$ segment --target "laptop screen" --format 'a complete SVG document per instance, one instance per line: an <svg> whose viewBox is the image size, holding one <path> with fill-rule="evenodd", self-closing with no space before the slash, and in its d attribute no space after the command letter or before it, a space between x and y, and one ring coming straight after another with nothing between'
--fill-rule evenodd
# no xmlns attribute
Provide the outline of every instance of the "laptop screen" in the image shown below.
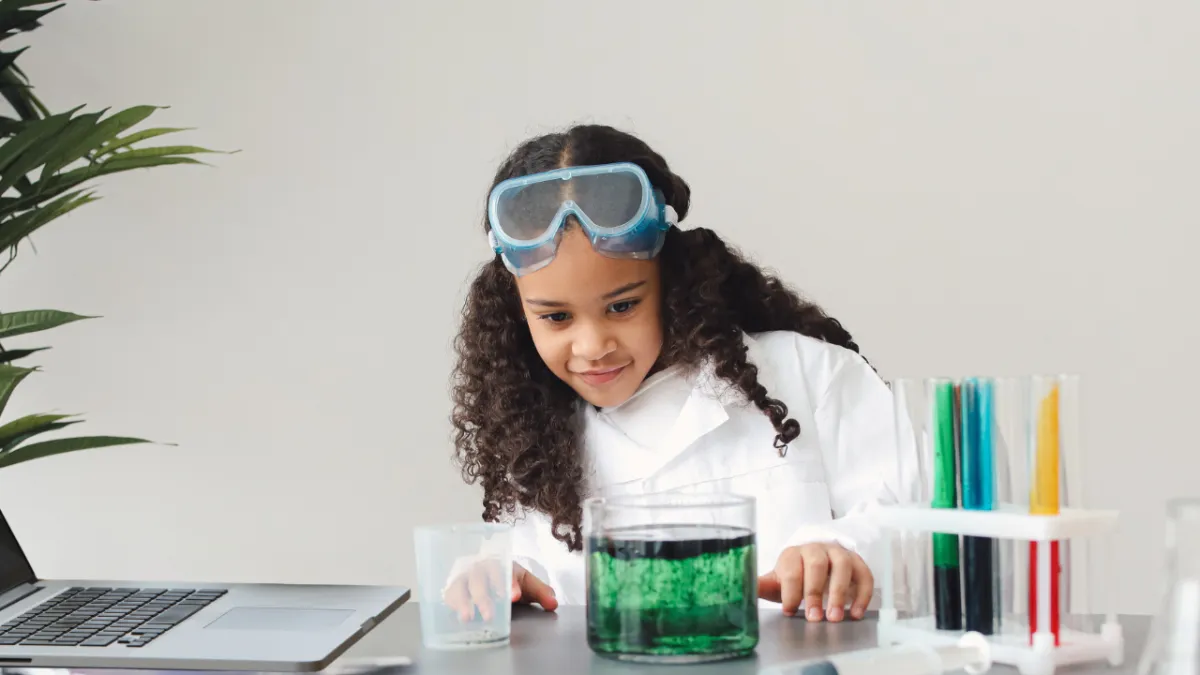
<svg viewBox="0 0 1200 675"><path fill-rule="evenodd" d="M24 583L30 583L36 580L34 572L6 520L0 511L0 594Z"/></svg>

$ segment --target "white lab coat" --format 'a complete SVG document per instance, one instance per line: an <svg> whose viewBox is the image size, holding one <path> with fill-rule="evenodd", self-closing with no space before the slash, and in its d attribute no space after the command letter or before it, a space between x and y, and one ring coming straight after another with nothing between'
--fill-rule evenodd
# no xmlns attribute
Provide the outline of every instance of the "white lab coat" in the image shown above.
<svg viewBox="0 0 1200 675"><path fill-rule="evenodd" d="M802 430L783 458L773 446L776 433L766 415L705 367L691 377L674 368L652 375L627 402L610 409L581 406L588 497L666 491L730 491L755 497L759 574L771 571L784 548L808 542L835 542L862 555L880 583L882 535L871 514L876 505L910 500L916 488L915 453L910 446L898 452L894 436L892 395L887 385L857 353L807 336L783 331L744 336L749 360L758 367L758 378L770 396L784 402ZM517 518L513 532L513 559L552 586L561 604L586 604L583 557L553 538L548 517L532 511Z"/></svg>

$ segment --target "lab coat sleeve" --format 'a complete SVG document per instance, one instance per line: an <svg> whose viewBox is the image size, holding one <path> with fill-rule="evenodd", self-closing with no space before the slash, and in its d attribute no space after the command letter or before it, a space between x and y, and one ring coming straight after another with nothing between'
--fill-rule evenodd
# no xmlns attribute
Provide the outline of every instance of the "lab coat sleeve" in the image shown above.
<svg viewBox="0 0 1200 675"><path fill-rule="evenodd" d="M897 446L892 392L880 376L856 353L847 352L835 366L827 388L819 399L815 415L833 520L799 527L788 541L788 546L817 542L837 543L863 557L876 577L881 573L883 533L875 517L877 506L906 502L913 489L915 458L915 448Z"/></svg>
<svg viewBox="0 0 1200 675"><path fill-rule="evenodd" d="M548 569L540 560L545 558L545 552L539 549L539 531L550 527L549 523L545 517L537 513L531 513L519 518L514 525L512 540L513 562L524 568L554 589L558 589L558 580L553 578Z"/></svg>

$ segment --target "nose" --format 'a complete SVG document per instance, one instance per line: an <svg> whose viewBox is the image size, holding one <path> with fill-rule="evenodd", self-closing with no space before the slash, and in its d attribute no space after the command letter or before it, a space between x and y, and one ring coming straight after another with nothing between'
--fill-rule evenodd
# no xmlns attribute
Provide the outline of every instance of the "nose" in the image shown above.
<svg viewBox="0 0 1200 675"><path fill-rule="evenodd" d="M604 328L593 323L577 325L577 331L572 342L572 355L591 362L599 361L616 349L616 341Z"/></svg>

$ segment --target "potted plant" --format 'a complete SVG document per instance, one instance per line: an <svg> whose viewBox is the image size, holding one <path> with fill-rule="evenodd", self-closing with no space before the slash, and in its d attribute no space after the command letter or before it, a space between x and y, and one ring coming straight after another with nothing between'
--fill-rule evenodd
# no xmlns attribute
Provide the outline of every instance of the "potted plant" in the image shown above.
<svg viewBox="0 0 1200 675"><path fill-rule="evenodd" d="M0 115L0 276L36 231L64 215L98 199L93 189L93 180L111 174L166 165L203 164L193 156L213 151L183 144L146 147L145 142L186 129L157 127L137 128L159 108L147 105L111 112L107 109L90 112L82 105L55 114L34 95L29 79L16 63L24 48L6 52L2 43L17 34L37 29L45 16L62 8L66 3L53 0L0 0L0 92L14 115ZM44 440L37 437L82 422L76 415L34 414L7 421L3 412L17 386L39 368L25 364L46 346L12 348L9 339L44 331L92 317L51 308L19 311L0 311L0 468L63 453L93 448L150 442L145 439L119 436L79 436Z"/></svg>

